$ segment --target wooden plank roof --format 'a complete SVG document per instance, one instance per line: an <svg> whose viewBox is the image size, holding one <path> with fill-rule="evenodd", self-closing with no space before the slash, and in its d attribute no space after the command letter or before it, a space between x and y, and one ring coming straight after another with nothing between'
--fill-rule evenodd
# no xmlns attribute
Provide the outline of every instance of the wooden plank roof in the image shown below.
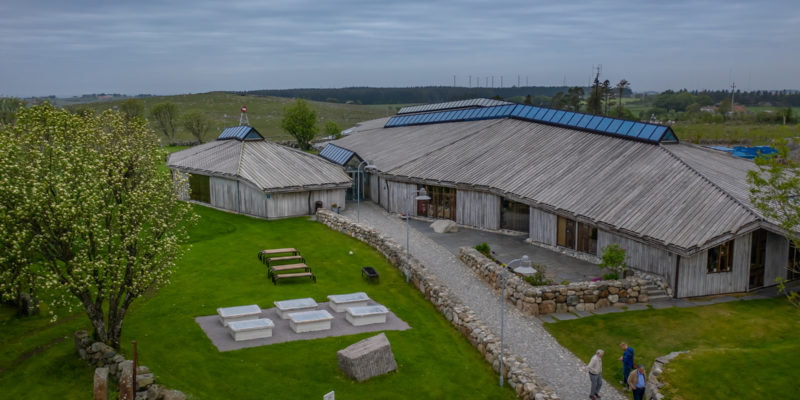
<svg viewBox="0 0 800 400"><path fill-rule="evenodd" d="M713 151L686 144L651 144L586 133L578 130L507 118L499 120L460 122L381 129L358 129L347 138L332 142L367 159L388 179L485 190L550 211L594 223L602 228L662 246L679 254L687 255L719 243L733 236L756 228L763 219L748 201L749 190L744 177L753 163L720 154L705 154Z"/></svg>
<svg viewBox="0 0 800 400"><path fill-rule="evenodd" d="M188 172L243 180L252 184L261 190L270 193L345 188L351 186L351 179L342 168L319 157L265 140L252 141L218 140L173 153L168 157L167 166Z"/></svg>

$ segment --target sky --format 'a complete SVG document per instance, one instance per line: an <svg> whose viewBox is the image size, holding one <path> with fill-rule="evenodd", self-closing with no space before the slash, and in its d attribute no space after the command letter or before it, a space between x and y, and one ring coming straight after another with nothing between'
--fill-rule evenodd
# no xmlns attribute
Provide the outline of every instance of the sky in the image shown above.
<svg viewBox="0 0 800 400"><path fill-rule="evenodd" d="M0 96L72 96L86 93L159 94L197 93L218 90L242 90L368 86L394 87L448 85L467 86L494 76L494 86L522 84L545 86L589 84L594 66L602 65L601 80L627 79L635 92L672 89L727 89L733 81L738 89L800 89L800 5L797 1L609 0L440 1L332 0L303 1L109 0L5 0L0 2Z"/></svg>

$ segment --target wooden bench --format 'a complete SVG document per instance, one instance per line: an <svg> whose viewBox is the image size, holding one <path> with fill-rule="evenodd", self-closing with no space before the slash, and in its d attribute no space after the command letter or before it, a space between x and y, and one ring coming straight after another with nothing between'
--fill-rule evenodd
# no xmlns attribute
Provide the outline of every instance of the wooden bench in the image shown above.
<svg viewBox="0 0 800 400"><path fill-rule="evenodd" d="M301 272L299 273L274 274L273 273L272 278L273 284L277 285L277 280L288 278L306 277L310 277L314 283L316 283L316 279L315 275L311 272Z"/></svg>
<svg viewBox="0 0 800 400"><path fill-rule="evenodd" d="M261 308L257 305L249 305L245 306L241 306L222 308L218 308L217 310L220 322L224 326L228 326L229 323L239 321L258 319L261 314Z"/></svg>
<svg viewBox="0 0 800 400"><path fill-rule="evenodd" d="M347 308L346 319L349 322L354 326L360 326L372 324L385 323L387 318L388 310L387 308L381 305L372 305L374 306L354 307Z"/></svg>
<svg viewBox="0 0 800 400"><path fill-rule="evenodd" d="M294 263L304 263L305 261L303 257L298 255L293 256L270 257L265 257L261 260L269 267L271 267L271 264L276 262L293 261L297 261Z"/></svg>
<svg viewBox="0 0 800 400"><path fill-rule="evenodd" d="M301 299L296 299L277 301L274 302L278 315L283 319L288 319L290 314L295 312L308 311L315 309L318 305L313 298L299 298Z"/></svg>
<svg viewBox="0 0 800 400"><path fill-rule="evenodd" d="M295 264L281 265L273 266L269 268L268 275L270 277L276 273L281 272L301 269L305 272L311 272L311 268L305 264L299 263L300 264Z"/></svg>
<svg viewBox="0 0 800 400"><path fill-rule="evenodd" d="M262 319L258 319L242 321L236 321L228 323L228 329L231 336L235 341L239 341L273 337L272 336L272 331L274 327L274 324L272 320L266 318Z"/></svg>
<svg viewBox="0 0 800 400"><path fill-rule="evenodd" d="M358 292L356 293L337 295L331 295L327 296L329 300L329 305L332 310L336 312L344 312L350 307L367 306L368 301L370 300L366 293L362 292Z"/></svg>
<svg viewBox="0 0 800 400"><path fill-rule="evenodd" d="M258 257L263 263L263 258L266 258L267 256L287 253L296 256L298 255L298 251L294 248L283 248L279 249L266 249L259 252Z"/></svg>
<svg viewBox="0 0 800 400"><path fill-rule="evenodd" d="M314 311L297 312L289 314L290 326L295 333L310 332L314 331L329 330L331 327L331 322L334 318L331 314L324 310L312 310Z"/></svg>
<svg viewBox="0 0 800 400"><path fill-rule="evenodd" d="M377 271L372 267L368 266L364 267L362 267L361 271L362 277L366 278L368 282L375 280L379 283L379 275Z"/></svg>

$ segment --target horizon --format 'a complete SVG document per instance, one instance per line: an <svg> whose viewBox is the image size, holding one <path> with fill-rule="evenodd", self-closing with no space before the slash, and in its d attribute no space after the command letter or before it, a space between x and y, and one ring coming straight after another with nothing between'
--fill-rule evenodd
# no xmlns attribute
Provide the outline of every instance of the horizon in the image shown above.
<svg viewBox="0 0 800 400"><path fill-rule="evenodd" d="M488 86L498 87L503 76L503 86L587 86L592 82L595 65L602 65L601 81L627 79L636 93L669 90L729 90L732 82L741 90L800 90L800 10L793 1L773 0L756 4L744 1L682 1L667 3L613 1L598 5L573 0L556 5L542 2L511 1L499 4L432 2L376 3L353 0L319 4L307 1L290 3L251 1L227 4L205 1L163 4L156 2L94 4L85 0L67 4L53 1L0 4L1 96L32 97L71 97L91 93L126 93L168 95L222 91L281 90L296 88L394 87L454 86L467 87Z"/></svg>

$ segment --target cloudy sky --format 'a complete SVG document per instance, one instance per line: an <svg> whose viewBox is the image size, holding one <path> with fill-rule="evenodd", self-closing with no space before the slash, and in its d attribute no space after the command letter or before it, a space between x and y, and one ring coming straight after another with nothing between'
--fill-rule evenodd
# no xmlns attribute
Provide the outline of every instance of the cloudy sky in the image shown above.
<svg viewBox="0 0 800 400"><path fill-rule="evenodd" d="M498 87L502 75L506 86L527 81L532 85L588 85L593 65L602 64L602 76L615 82L625 77L635 90L726 88L732 79L740 89L800 89L800 7L796 0L737 1L667 0L598 1L578 0L415 1L359 0L276 1L138 0L72 1L8 0L0 2L0 96L79 95L84 93L169 94L227 90L310 87L452 85L454 74L460 86L493 76Z"/></svg>

